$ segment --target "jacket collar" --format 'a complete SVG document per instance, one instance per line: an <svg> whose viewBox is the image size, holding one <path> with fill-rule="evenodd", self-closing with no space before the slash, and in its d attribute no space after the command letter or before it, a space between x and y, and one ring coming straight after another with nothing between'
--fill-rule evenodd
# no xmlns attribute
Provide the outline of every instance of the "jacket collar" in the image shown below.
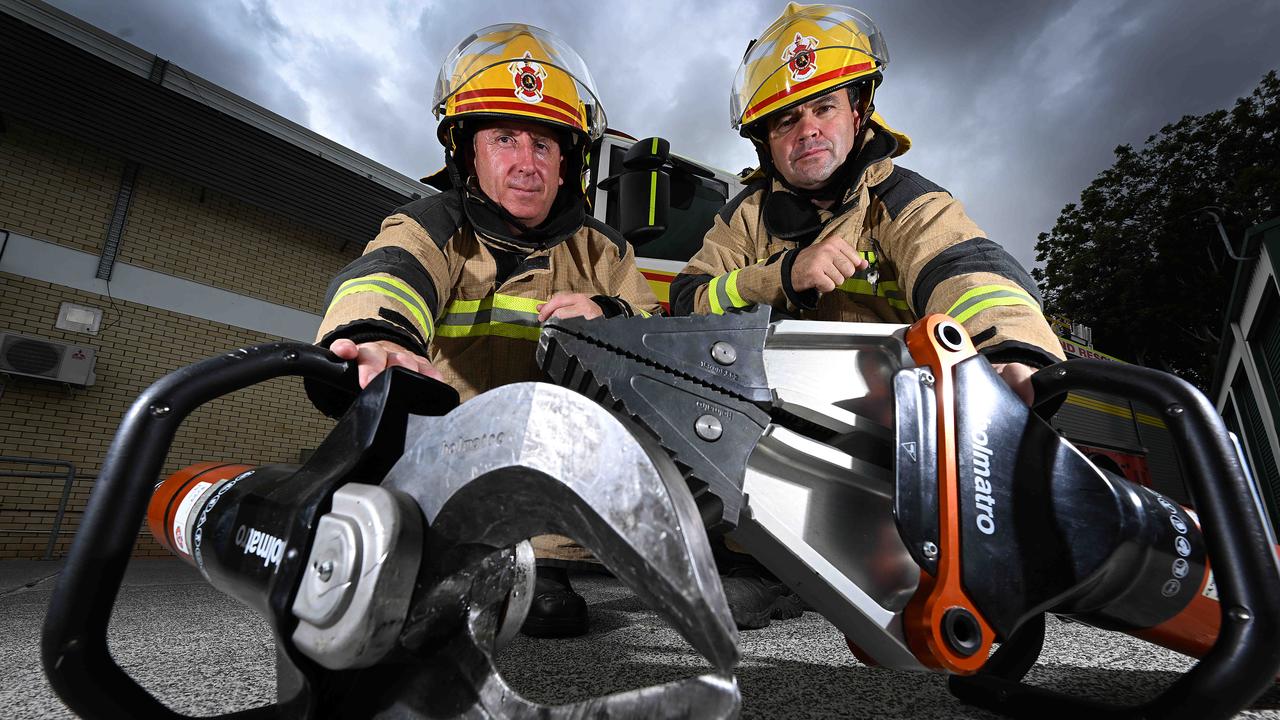
<svg viewBox="0 0 1280 720"><path fill-rule="evenodd" d="M547 219L540 225L518 234L512 232L509 226L521 227L520 223L498 204L484 194L474 182L468 182L466 187L461 190L463 211L477 233L485 241L504 250L525 254L549 249L564 242L582 227L586 218L585 201L581 195L562 190L558 193Z"/></svg>

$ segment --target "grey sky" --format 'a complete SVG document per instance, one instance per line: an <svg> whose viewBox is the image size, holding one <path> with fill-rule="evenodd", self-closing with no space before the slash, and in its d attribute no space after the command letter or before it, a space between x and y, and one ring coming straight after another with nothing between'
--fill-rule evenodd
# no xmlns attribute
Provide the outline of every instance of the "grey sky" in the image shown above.
<svg viewBox="0 0 1280 720"><path fill-rule="evenodd" d="M912 136L915 146L900 162L949 189L988 233L1030 267L1036 234L1050 229L1059 212L1097 173L1110 165L1116 145L1142 142L1166 123L1229 105L1280 63L1274 44L1280 25L1280 3L1273 0L1009 2L974 0L929 3L861 0L855 4L880 26L891 58L876 104L889 122ZM418 178L443 164L430 106L435 77L446 51L472 30L497 22L526 22L549 29L577 49L592 70L612 126L640 137L662 135L680 153L734 172L754 162L754 151L728 125L728 89L746 44L777 16L785 2L708 2L561 0L554 2L420 1L159 0L55 0L52 4L405 174Z"/></svg>

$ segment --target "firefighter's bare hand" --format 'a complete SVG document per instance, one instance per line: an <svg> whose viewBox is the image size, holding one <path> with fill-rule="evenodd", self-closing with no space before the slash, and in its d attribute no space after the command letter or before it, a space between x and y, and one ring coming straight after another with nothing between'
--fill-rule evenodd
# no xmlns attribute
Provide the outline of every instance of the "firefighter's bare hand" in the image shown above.
<svg viewBox="0 0 1280 720"><path fill-rule="evenodd" d="M357 364L359 384L363 390L376 376L389 367L400 366L443 382L443 376L428 360L390 341L377 341L357 344L349 339L337 339L330 346L330 351L343 360L355 360Z"/></svg>
<svg viewBox="0 0 1280 720"><path fill-rule="evenodd" d="M582 317L590 320L603 316L603 310L592 300L591 296L581 293L561 292L555 293L546 303L539 306L538 322L544 322L551 318L565 319L575 317Z"/></svg>
<svg viewBox="0 0 1280 720"><path fill-rule="evenodd" d="M797 291L815 289L822 293L833 291L836 287L860 270L868 267L869 263L857 253L851 245L840 236L831 236L800 250L792 266L791 273L792 286Z"/></svg>
<svg viewBox="0 0 1280 720"><path fill-rule="evenodd" d="M993 367L1003 380L1016 392L1026 405L1031 406L1034 400L1034 391L1031 382L1031 377L1035 369L1025 364L1019 363L993 363Z"/></svg>

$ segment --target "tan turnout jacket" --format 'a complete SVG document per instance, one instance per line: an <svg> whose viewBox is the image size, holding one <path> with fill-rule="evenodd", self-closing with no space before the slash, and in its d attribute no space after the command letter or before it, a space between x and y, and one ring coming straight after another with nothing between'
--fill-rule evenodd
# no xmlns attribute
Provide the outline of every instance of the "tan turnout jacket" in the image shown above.
<svg viewBox="0 0 1280 720"><path fill-rule="evenodd" d="M497 282L498 264L489 241L464 219L457 193L451 191L413 202L387 218L362 257L351 263L331 284L328 295L329 304L318 333L317 343L326 346L339 337L393 340L428 358L465 400L488 389L515 382L546 379L537 366L534 355L540 327L537 308L558 291L578 292L597 297L606 314L650 314L660 312L660 305L635 264L634 251L615 231L591 218L565 241L527 255L502 282Z"/></svg>
<svg viewBox="0 0 1280 720"><path fill-rule="evenodd" d="M963 324L978 348L996 362L1023 362L1040 367L1064 358L1057 340L1043 316L1038 293L1027 272L968 217L959 203L940 187L892 161L898 143L874 124L867 132L861 156L867 165L832 212L820 210L787 190L778 180L766 178L750 185L726 205L705 238L703 246L672 284L673 314L712 313L764 303L799 318L841 321L909 323L929 313L947 313ZM832 236L843 237L871 265L830 293L796 292L790 284L791 267L800 248ZM784 238L806 228L808 236Z"/></svg>
<svg viewBox="0 0 1280 720"><path fill-rule="evenodd" d="M661 306L635 264L634 250L616 232L592 218L566 239L547 249L533 251L518 261L505 279L498 281L500 247L469 224L462 212L460 195L453 190L410 203L383 221L380 232L361 257L349 264L331 283L327 295L328 307L318 332L317 343L325 347L343 336L359 342L389 339L429 359L464 401L489 389L514 382L544 380L546 375L537 367L535 352L539 335L538 306L560 291L590 294L608 315L660 314ZM533 538L535 553L541 561L563 562L590 561L590 553L566 537L547 535Z"/></svg>

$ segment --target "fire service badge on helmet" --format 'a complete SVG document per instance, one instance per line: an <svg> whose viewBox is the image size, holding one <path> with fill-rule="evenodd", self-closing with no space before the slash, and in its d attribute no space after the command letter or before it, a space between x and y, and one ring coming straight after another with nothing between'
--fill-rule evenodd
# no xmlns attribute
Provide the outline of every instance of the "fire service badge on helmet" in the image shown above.
<svg viewBox="0 0 1280 720"><path fill-rule="evenodd" d="M547 77L547 73L540 64L532 61L530 52L526 51L522 60L509 63L508 68L513 76L516 97L527 103L537 103L542 101L543 80Z"/></svg>
<svg viewBox="0 0 1280 720"><path fill-rule="evenodd" d="M797 31L793 43L784 50L781 59L787 63L791 78L797 82L803 81L813 76L817 69L816 64L816 49L819 41L813 36L803 36Z"/></svg>

